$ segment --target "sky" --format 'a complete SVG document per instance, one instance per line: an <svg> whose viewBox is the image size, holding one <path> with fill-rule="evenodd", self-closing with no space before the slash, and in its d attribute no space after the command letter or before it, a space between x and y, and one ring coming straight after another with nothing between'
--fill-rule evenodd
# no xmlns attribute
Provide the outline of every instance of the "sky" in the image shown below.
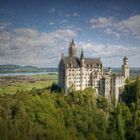
<svg viewBox="0 0 140 140"><path fill-rule="evenodd" d="M0 65L5 64L29 65L33 66L44 67L57 67L61 56L61 52L68 56L68 49L70 41L74 38L77 49L77 56L79 56L82 49L84 50L84 56L93 58L100 57L102 61L104 66L119 67L122 65L122 60L124 56L127 56L129 60L129 65L132 67L140 67L140 0L0 0Z"/></svg>

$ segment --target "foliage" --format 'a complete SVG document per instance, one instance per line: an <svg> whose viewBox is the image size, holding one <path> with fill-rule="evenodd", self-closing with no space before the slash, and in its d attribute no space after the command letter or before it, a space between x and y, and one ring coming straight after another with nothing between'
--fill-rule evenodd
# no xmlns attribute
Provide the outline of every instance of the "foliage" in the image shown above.
<svg viewBox="0 0 140 140"><path fill-rule="evenodd" d="M133 140L140 140L140 109L139 105L140 93L140 80L139 76L135 82L131 82L126 85L124 93L122 97L122 102L118 103L117 106L110 105L107 100L103 97L96 95L95 89L89 88L82 91L77 91L73 89L73 88L69 90L67 94L55 89L56 85L55 83L50 87L46 88L38 89L34 87L31 91L25 91L17 90L16 94L10 95L6 94L0 97L0 140L64 140Z"/></svg>

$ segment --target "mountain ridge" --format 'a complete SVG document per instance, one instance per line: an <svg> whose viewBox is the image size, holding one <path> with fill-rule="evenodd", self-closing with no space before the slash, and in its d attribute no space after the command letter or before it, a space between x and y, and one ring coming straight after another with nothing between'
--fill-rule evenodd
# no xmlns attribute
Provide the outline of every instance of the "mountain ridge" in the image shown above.
<svg viewBox="0 0 140 140"><path fill-rule="evenodd" d="M11 73L26 72L57 72L57 68L41 68L34 66L26 66L16 65L10 64L6 64L4 65L0 65L0 73Z"/></svg>

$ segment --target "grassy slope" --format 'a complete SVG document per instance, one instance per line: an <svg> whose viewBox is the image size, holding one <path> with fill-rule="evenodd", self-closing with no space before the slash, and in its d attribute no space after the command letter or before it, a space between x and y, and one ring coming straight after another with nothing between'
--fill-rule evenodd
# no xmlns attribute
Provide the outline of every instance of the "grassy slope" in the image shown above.
<svg viewBox="0 0 140 140"><path fill-rule="evenodd" d="M9 94L16 94L14 93L18 90L22 91L20 90L30 90L34 87L38 88L42 88L46 87L50 85L54 82L57 82L57 75L35 75L31 76L26 76L18 77L20 76L12 77L0 77L0 94L4 94L2 93Z"/></svg>

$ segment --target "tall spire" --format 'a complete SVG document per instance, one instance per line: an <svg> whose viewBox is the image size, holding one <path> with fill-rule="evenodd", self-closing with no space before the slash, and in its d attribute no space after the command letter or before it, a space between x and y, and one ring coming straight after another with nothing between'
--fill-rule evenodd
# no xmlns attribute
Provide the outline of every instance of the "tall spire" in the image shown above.
<svg viewBox="0 0 140 140"><path fill-rule="evenodd" d="M80 59L84 59L84 53L82 48L81 55Z"/></svg>
<svg viewBox="0 0 140 140"><path fill-rule="evenodd" d="M64 57L64 53L61 54L61 58L63 61Z"/></svg>
<svg viewBox="0 0 140 140"><path fill-rule="evenodd" d="M73 38L71 44L74 45L75 45L74 40Z"/></svg>
<svg viewBox="0 0 140 140"><path fill-rule="evenodd" d="M74 39L72 39L72 40L69 47L69 57L76 57L76 49L74 41Z"/></svg>

